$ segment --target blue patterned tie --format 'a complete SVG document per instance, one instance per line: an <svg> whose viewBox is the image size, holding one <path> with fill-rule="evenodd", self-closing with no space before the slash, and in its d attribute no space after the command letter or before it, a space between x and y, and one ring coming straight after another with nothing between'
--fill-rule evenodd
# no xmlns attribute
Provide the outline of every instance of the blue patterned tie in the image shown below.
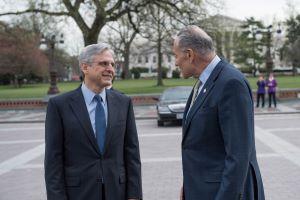
<svg viewBox="0 0 300 200"><path fill-rule="evenodd" d="M95 123L96 137L99 148L102 154L103 154L104 150L105 139L106 127L106 121L104 109L102 105L102 99L99 95L95 95L94 99L97 101L95 116Z"/></svg>

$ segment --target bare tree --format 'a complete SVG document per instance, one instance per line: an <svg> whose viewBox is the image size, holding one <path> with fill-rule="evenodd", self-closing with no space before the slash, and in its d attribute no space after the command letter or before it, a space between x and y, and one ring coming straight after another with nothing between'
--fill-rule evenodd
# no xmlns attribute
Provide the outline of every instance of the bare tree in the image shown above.
<svg viewBox="0 0 300 200"><path fill-rule="evenodd" d="M294 42L289 44L289 45L285 47L285 59L286 61L291 63L293 70L293 75L295 76L297 73L297 66L299 69L300 65L300 37L294 41Z"/></svg>
<svg viewBox="0 0 300 200"><path fill-rule="evenodd" d="M162 55L163 45L167 45L171 46L172 37L180 28L189 24L197 24L205 15L205 11L202 7L202 1L196 0L192 0L188 1L181 1L178 5L180 12L174 12L169 9L162 9L158 6L154 4L148 5L139 16L143 16L142 24L140 34L154 43L157 50L157 56L158 60L157 65L157 70L158 74L157 81L157 86L162 86L163 84L162 69Z"/></svg>
<svg viewBox="0 0 300 200"><path fill-rule="evenodd" d="M135 29L137 29L136 25L132 22L132 14L137 13L146 6L151 4L164 9L179 11L177 4L181 2L180 0L136 0L132 1L128 0L64 0L49 1L43 0L39 0L32 4L26 9L18 11L0 13L0 16L15 15L20 15L28 13L42 13L47 15L56 16L62 16L71 17L75 22L81 31L83 35L84 40L84 44L87 45L97 42L101 29L105 26L107 22L115 21L125 15L127 15L130 22Z"/></svg>
<svg viewBox="0 0 300 200"><path fill-rule="evenodd" d="M113 35L114 34L109 34L108 38L108 42L112 45L115 50L116 54L120 54L120 57L124 58L123 75L124 79L128 79L131 78L129 70L130 54L130 48L132 43L138 32L138 30L133 28L127 17L123 17L113 24L108 26L111 30L117 34L117 36Z"/></svg>

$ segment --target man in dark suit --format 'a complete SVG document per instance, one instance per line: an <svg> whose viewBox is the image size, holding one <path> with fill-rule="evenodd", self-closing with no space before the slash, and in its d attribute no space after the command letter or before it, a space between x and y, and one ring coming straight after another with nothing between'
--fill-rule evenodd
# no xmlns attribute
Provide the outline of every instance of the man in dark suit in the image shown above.
<svg viewBox="0 0 300 200"><path fill-rule="evenodd" d="M103 43L86 46L79 56L79 64L84 76L84 81L80 87L75 90L50 99L48 103L45 132L45 177L47 194L48 200L117 200L142 199L141 166L139 151L139 145L132 103L130 98L114 90L104 89L111 84L114 74L114 65L113 53L107 44Z"/></svg>
<svg viewBox="0 0 300 200"><path fill-rule="evenodd" d="M220 59L215 53L212 40L203 30L196 26L188 26L180 31L174 40L173 50L176 57L176 64L180 69L184 78L194 77L197 81L187 103L183 119L182 157L183 171L183 187L181 191L181 199L190 200L237 200L241 199L250 200L264 200L264 191L260 171L258 165L256 156L254 132L254 119L252 95L250 87L244 76L234 67L225 61Z"/></svg>

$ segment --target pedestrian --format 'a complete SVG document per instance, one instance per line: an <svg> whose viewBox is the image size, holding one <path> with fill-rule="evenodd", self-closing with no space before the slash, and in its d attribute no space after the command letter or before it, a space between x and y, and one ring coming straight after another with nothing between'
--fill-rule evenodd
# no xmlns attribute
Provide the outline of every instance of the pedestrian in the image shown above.
<svg viewBox="0 0 300 200"><path fill-rule="evenodd" d="M216 55L211 37L199 27L195 26L187 26L178 33L174 40L173 49L176 59L175 63L181 70L182 76L185 78L195 77L196 83L191 93L185 108L183 120L183 136L181 145L182 149L183 185L181 195L181 199L190 200L236 200L240 199L253 200L265 200L262 180L257 160L256 154L254 132L254 118L252 94L251 89L246 79L240 71L226 61L220 58Z"/></svg>
<svg viewBox="0 0 300 200"><path fill-rule="evenodd" d="M47 196L47 200L119 200L142 199L141 164L139 150L139 145L132 103L130 98L114 90L104 89L111 84L115 73L114 68L115 64L112 51L107 43L99 43L86 46L79 56L79 62L83 77L83 81L80 87L75 90L50 99L48 104L45 127L45 176Z"/></svg>
<svg viewBox="0 0 300 200"><path fill-rule="evenodd" d="M260 103L259 104L260 100L261 98L262 103L261 107L263 108L265 103L265 91L266 83L264 79L264 77L265 76L261 75L260 74L259 79L257 82L257 103L256 107L258 108Z"/></svg>
<svg viewBox="0 0 300 200"><path fill-rule="evenodd" d="M277 105L276 100L276 92L277 82L275 78L274 77L273 73L271 73L270 72L269 77L267 80L268 94L269 108L271 108L272 102L273 100L273 102L275 109Z"/></svg>

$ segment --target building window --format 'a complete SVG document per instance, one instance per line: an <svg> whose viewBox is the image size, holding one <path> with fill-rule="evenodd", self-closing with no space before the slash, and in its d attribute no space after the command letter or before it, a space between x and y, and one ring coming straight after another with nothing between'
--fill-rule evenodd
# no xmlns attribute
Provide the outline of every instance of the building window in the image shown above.
<svg viewBox="0 0 300 200"><path fill-rule="evenodd" d="M145 56L145 62L148 63L148 56Z"/></svg>
<svg viewBox="0 0 300 200"><path fill-rule="evenodd" d="M142 63L142 57L140 56L138 56L138 63Z"/></svg>
<svg viewBox="0 0 300 200"><path fill-rule="evenodd" d="M156 56L153 56L153 63L156 63Z"/></svg>

